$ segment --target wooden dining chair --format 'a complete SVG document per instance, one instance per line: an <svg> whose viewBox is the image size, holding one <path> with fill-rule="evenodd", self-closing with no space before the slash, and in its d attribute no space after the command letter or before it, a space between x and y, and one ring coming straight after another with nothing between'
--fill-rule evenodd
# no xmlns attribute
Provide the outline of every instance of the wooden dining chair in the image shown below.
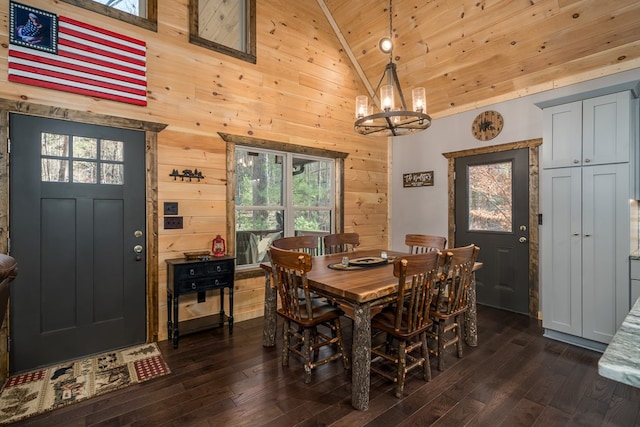
<svg viewBox="0 0 640 427"><path fill-rule="evenodd" d="M319 246L319 239L317 236L309 235L304 235L300 236L286 237L272 241L272 246L281 249L306 253L312 256L320 255Z"/></svg>
<svg viewBox="0 0 640 427"><path fill-rule="evenodd" d="M331 234L324 236L324 245L326 254L332 254L336 253L343 252L355 251L360 244L360 239L358 233L338 233L334 234Z"/></svg>
<svg viewBox="0 0 640 427"><path fill-rule="evenodd" d="M398 293L396 303L372 318L372 331L379 331L387 335L384 341L372 346L371 371L396 383L395 395L398 399L402 397L407 372L415 368L422 367L424 380L431 381L431 373L426 332L433 323L428 314L432 298L432 285L436 281L441 252L432 251L428 253L398 257L394 262L394 276L398 278Z"/></svg>
<svg viewBox="0 0 640 427"><path fill-rule="evenodd" d="M423 253L433 251L441 251L445 250L447 238L440 236L427 235L419 234L407 234L405 237L405 243L409 248L409 252L414 254L419 253Z"/></svg>
<svg viewBox="0 0 640 427"><path fill-rule="evenodd" d="M441 265L441 274L437 283L437 292L431 307L429 315L433 321L433 325L427 336L434 343L430 347L430 352L436 356L439 371L444 370L444 352L449 346L456 345L458 358L463 358L464 320L464 315L469 306L468 293L472 278L474 264L477 258L480 248L471 243L470 245L463 247L448 249Z"/></svg>
<svg viewBox="0 0 640 427"><path fill-rule="evenodd" d="M312 268L311 256L303 252L289 251L271 247L270 252L272 267L272 278L277 287L281 302L281 308L276 312L284 319L283 334L282 366L288 366L290 351L304 359L305 383L310 383L312 376L312 369L338 359L342 358L344 368L348 369L349 361L343 345L340 322L340 318L343 313L339 308L311 297L308 285L307 274ZM325 346L335 346L337 350L323 358L319 358L319 349ZM327 328L331 335L326 334L319 327ZM304 294L304 298L299 297Z"/></svg>

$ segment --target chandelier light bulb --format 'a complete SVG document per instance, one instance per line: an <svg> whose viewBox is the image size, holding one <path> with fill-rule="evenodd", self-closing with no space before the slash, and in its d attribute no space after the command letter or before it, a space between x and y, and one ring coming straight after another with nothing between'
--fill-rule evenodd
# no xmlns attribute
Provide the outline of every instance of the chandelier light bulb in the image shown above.
<svg viewBox="0 0 640 427"><path fill-rule="evenodd" d="M385 111L390 111L394 109L394 96L393 85L382 85L380 88L380 92L381 108Z"/></svg>
<svg viewBox="0 0 640 427"><path fill-rule="evenodd" d="M368 97L365 95L360 95L356 97L356 101L355 114L356 118L362 118L368 115Z"/></svg>
<svg viewBox="0 0 640 427"><path fill-rule="evenodd" d="M424 87L417 87L412 90L413 110L422 113L426 113L426 95Z"/></svg>

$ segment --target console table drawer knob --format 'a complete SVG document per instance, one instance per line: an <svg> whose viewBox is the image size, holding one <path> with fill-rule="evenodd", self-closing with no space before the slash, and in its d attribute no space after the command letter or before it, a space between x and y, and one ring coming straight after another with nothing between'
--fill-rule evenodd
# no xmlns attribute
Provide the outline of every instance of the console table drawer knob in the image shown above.
<svg viewBox="0 0 640 427"><path fill-rule="evenodd" d="M189 268L189 275L193 276L194 274L195 276L195 269L191 268L190 270Z"/></svg>
<svg viewBox="0 0 640 427"><path fill-rule="evenodd" d="M221 272L222 271L222 267L218 265L217 267L216 265L217 272Z"/></svg>
<svg viewBox="0 0 640 427"><path fill-rule="evenodd" d="M191 284L191 288L194 289L198 288L197 287L197 286L196 282L192 282Z"/></svg>

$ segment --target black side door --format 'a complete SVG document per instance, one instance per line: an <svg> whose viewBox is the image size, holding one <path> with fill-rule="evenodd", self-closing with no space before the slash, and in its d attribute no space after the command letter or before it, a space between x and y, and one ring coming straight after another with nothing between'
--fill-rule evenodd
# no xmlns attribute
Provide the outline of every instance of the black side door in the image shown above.
<svg viewBox="0 0 640 427"><path fill-rule="evenodd" d="M478 261L483 262L483 268L476 272L478 303L525 314L529 313L528 283L529 267L529 183L528 148L456 158L455 163L455 219L455 246L462 246L473 243L480 247Z"/></svg>

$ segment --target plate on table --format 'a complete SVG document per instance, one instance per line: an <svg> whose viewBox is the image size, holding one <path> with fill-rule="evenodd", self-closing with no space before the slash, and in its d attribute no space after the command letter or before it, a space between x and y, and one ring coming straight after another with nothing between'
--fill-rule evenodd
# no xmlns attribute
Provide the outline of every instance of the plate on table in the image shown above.
<svg viewBox="0 0 640 427"><path fill-rule="evenodd" d="M367 257L354 258L349 260L349 265L364 267L370 266L374 266L388 263L388 259L380 257L371 256Z"/></svg>

